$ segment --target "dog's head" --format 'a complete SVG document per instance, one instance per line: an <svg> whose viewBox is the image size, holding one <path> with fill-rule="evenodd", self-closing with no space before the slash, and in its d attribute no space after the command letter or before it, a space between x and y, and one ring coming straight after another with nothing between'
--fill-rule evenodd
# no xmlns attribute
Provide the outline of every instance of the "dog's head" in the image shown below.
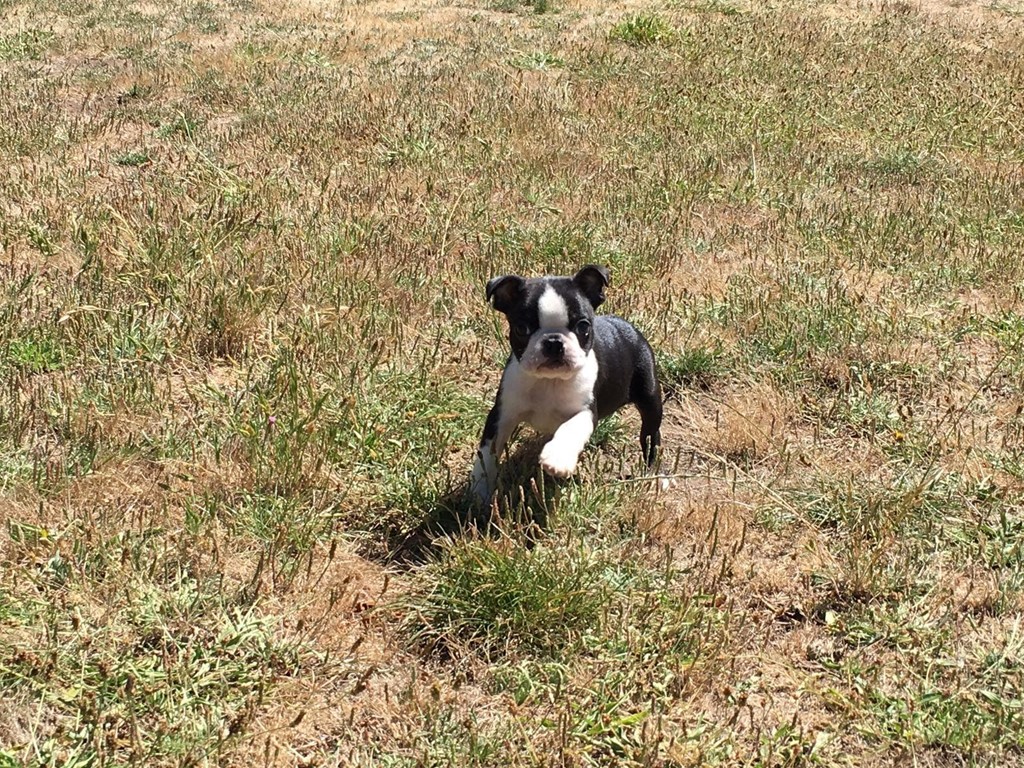
<svg viewBox="0 0 1024 768"><path fill-rule="evenodd" d="M487 283L486 296L496 310L506 315L509 323L509 336L512 352L526 373L540 377L570 379L582 368L592 351L594 311L605 299L604 290L609 281L606 268L588 264L571 277L544 277L527 279L516 275L494 277Z"/></svg>

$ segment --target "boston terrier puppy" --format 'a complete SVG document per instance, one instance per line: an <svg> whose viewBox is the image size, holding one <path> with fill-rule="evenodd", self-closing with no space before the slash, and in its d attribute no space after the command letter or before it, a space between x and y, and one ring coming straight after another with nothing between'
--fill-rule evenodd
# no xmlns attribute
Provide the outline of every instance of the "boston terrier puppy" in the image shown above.
<svg viewBox="0 0 1024 768"><path fill-rule="evenodd" d="M471 478L471 490L482 503L489 503L495 490L498 460L515 428L524 421L541 434L551 436L540 453L540 467L551 476L563 478L573 475L580 455L598 422L628 403L635 404L641 416L640 445L648 467L653 467L659 447L662 416L662 397L652 349L640 332L625 320L612 316L595 316L594 310L604 301L609 278L606 268L588 264L573 276L548 276L528 279L515 275L496 276L486 284L486 297L496 310L507 316L512 353L504 369L494 405L487 418Z"/></svg>

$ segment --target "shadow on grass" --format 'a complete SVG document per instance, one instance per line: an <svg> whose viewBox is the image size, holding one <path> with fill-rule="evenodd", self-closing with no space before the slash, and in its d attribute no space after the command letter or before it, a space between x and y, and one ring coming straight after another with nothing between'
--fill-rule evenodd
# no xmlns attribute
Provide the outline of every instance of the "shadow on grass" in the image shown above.
<svg viewBox="0 0 1024 768"><path fill-rule="evenodd" d="M385 540L386 554L383 560L392 565L417 565L428 561L441 551L445 541L465 536L496 536L509 535L521 537L529 547L547 527L550 511L557 500L563 481L555 480L544 475L538 468L539 454L544 441L537 439L520 443L499 469L498 491L488 507L474 498L466 480L448 493L435 499L429 499L410 513L421 521L412 531L393 531Z"/></svg>

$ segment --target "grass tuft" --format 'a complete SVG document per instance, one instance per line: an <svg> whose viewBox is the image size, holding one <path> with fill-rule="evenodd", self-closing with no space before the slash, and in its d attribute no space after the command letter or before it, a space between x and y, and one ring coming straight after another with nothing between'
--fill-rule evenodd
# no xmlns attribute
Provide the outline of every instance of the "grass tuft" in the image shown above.
<svg viewBox="0 0 1024 768"><path fill-rule="evenodd" d="M568 654L584 633L598 626L611 595L605 579L606 564L580 545L567 550L539 545L528 549L522 541L507 540L491 541L452 542L437 563L425 567L418 577L418 588L406 599L404 632L413 642L432 653L458 657L470 651L489 659L520 652L553 658Z"/></svg>
<svg viewBox="0 0 1024 768"><path fill-rule="evenodd" d="M661 356L658 361L662 383L669 392L681 391L687 388L709 390L716 380L724 375L725 369L722 349L689 348L674 356Z"/></svg>
<svg viewBox="0 0 1024 768"><path fill-rule="evenodd" d="M39 60L56 38L55 34L51 31L36 29L23 29L16 32L0 34L0 60L12 61Z"/></svg>
<svg viewBox="0 0 1024 768"><path fill-rule="evenodd" d="M627 17L612 27L609 33L610 39L636 47L659 46L667 46L676 42L680 34L678 30L662 17L656 14L636 14Z"/></svg>

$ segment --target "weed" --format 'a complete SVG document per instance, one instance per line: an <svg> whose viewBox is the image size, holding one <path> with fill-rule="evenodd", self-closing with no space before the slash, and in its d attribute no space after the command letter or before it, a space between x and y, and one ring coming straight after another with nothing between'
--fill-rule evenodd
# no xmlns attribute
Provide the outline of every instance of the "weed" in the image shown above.
<svg viewBox="0 0 1024 768"><path fill-rule="evenodd" d="M503 656L516 649L554 658L568 652L584 633L598 624L611 595L603 577L605 566L583 547L572 547L568 551L541 546L526 549L520 541L480 542L453 542L437 565L426 567L420 577L420 588L408 602L405 631L412 641L436 654L459 655L468 651L487 657Z"/></svg>
<svg viewBox="0 0 1024 768"><path fill-rule="evenodd" d="M541 51L532 51L530 52L521 53L509 60L510 65L518 69L543 71L547 70L565 68L565 61L561 58L550 53Z"/></svg>
<svg viewBox="0 0 1024 768"><path fill-rule="evenodd" d="M115 158L115 163L122 166L133 167L143 166L150 163L151 159L147 151L144 150L126 153Z"/></svg>
<svg viewBox="0 0 1024 768"><path fill-rule="evenodd" d="M724 373L722 348L712 349L693 347L671 357L663 355L659 358L660 377L664 386L671 392L681 392L686 388L709 389L714 381Z"/></svg>
<svg viewBox="0 0 1024 768"><path fill-rule="evenodd" d="M636 14L625 18L611 29L609 33L610 39L623 42L629 45L641 47L656 45L670 45L678 38L679 33L670 23L657 14Z"/></svg>
<svg viewBox="0 0 1024 768"><path fill-rule="evenodd" d="M12 340L8 346L6 358L11 365L33 372L43 372L58 369L63 361L63 352L57 341L51 337L44 336L37 340L27 339L20 339Z"/></svg>
<svg viewBox="0 0 1024 768"><path fill-rule="evenodd" d="M54 32L36 29L24 29L11 34L0 34L0 60L14 61L21 60L38 60L55 39Z"/></svg>

